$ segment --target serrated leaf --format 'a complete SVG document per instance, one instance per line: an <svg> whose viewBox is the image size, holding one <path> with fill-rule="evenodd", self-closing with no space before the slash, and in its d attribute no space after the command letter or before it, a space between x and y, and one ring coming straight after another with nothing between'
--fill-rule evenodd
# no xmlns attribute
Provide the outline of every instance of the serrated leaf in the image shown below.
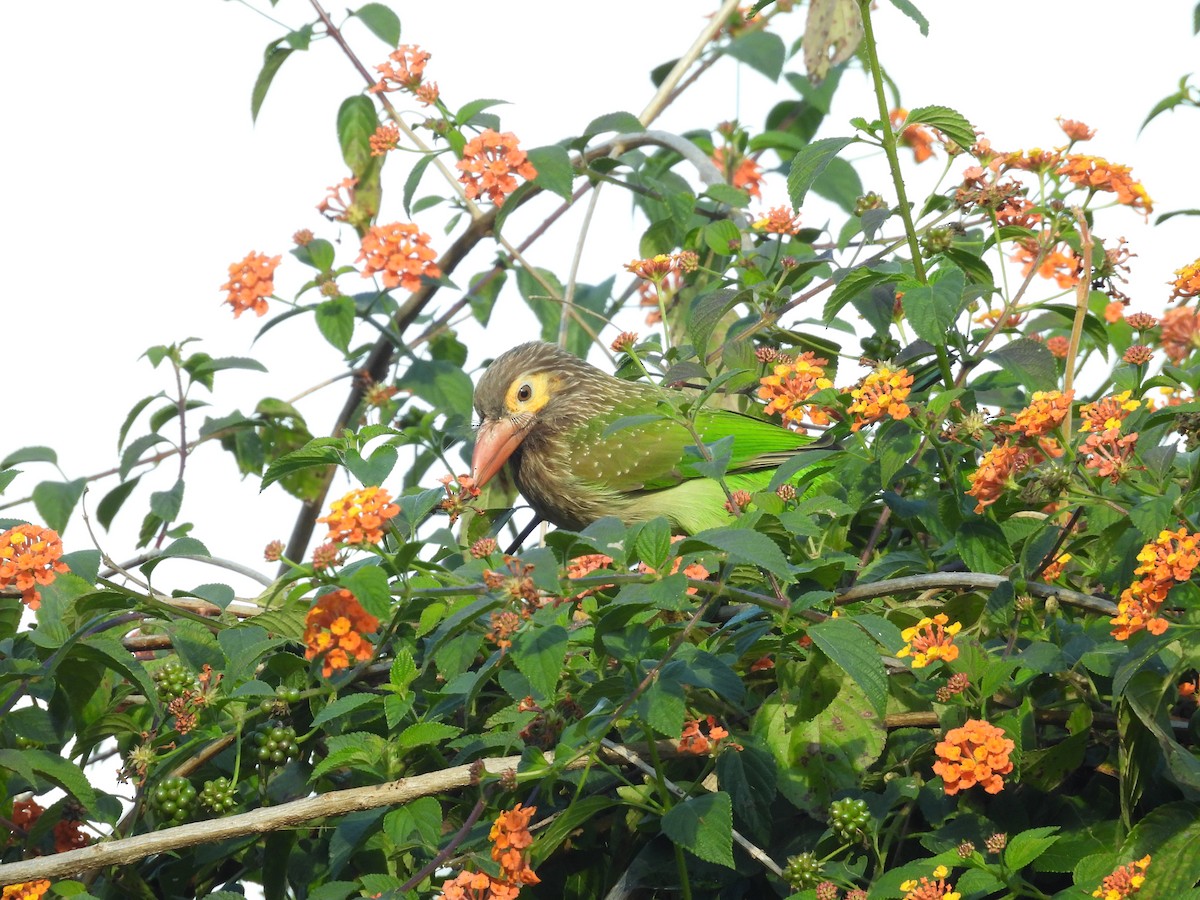
<svg viewBox="0 0 1200 900"><path fill-rule="evenodd" d="M777 545L765 535L757 532L729 527L724 527L700 532L684 540L680 546L680 553L693 552L703 546L727 552L731 562L756 565L790 582L792 578L792 568Z"/></svg>
<svg viewBox="0 0 1200 900"><path fill-rule="evenodd" d="M314 717L310 727L314 729L326 723L347 715L354 710L374 702L378 702L380 698L375 695L366 693L344 695L334 700L318 713Z"/></svg>
<svg viewBox="0 0 1200 900"><path fill-rule="evenodd" d="M409 749L421 746L440 743L458 736L464 730L458 727L439 722L419 722L410 726L390 741L392 745L401 749Z"/></svg>
<svg viewBox="0 0 1200 900"><path fill-rule="evenodd" d="M882 717L885 713L887 700L887 680L886 671L874 640L850 620L841 617L828 619L809 627L806 632L816 646L852 679L862 690L875 712Z"/></svg>
<svg viewBox="0 0 1200 900"><path fill-rule="evenodd" d="M64 531L74 509L87 486L87 479L82 478L67 482L59 482L43 481L34 487L32 497L35 507L46 526L56 531L61 535Z"/></svg>
<svg viewBox="0 0 1200 900"><path fill-rule="evenodd" d="M999 573L1015 563L1015 558L1002 529L988 518L973 518L962 523L957 532L956 546L959 554L970 571L982 573Z"/></svg>
<svg viewBox="0 0 1200 900"><path fill-rule="evenodd" d="M935 346L944 346L962 308L965 277L962 271L955 267L940 271L941 276L927 286L905 281L903 303L904 316L918 336Z"/></svg>
<svg viewBox="0 0 1200 900"><path fill-rule="evenodd" d="M561 676L568 643L568 634L565 628L557 624L542 626L535 625L518 633L513 637L512 657L517 669L526 677L535 696L541 699L553 698L556 687Z"/></svg>
<svg viewBox="0 0 1200 900"><path fill-rule="evenodd" d="M864 266L850 270L835 286L826 303L823 312L824 322L829 325L844 306L858 295L878 285L897 282L899 278L898 274L875 271Z"/></svg>
<svg viewBox="0 0 1200 900"><path fill-rule="evenodd" d="M597 134L611 132L622 133L634 133L644 131L645 127L635 114L623 111L618 111L599 116L591 121L583 131L583 138L589 138Z"/></svg>
<svg viewBox="0 0 1200 900"><path fill-rule="evenodd" d="M57 465L58 460L56 452L52 448L39 446L30 446L18 450L11 453L0 462L0 469L6 469L13 465L28 462L45 462Z"/></svg>
<svg viewBox="0 0 1200 900"><path fill-rule="evenodd" d="M910 110L906 120L907 125L919 123L934 127L965 149L969 149L976 141L975 129L967 119L955 110L942 106L926 106Z"/></svg>
<svg viewBox="0 0 1200 900"><path fill-rule="evenodd" d="M150 509L163 523L170 523L177 518L181 509L184 495L185 485L184 480L177 480L170 490L153 492L150 497Z"/></svg>
<svg viewBox="0 0 1200 900"><path fill-rule="evenodd" d="M1021 832L1010 838L1004 854L1004 861L1009 870L1015 872L1030 864L1048 850L1059 838L1055 833L1060 829L1056 826L1029 829Z"/></svg>
<svg viewBox="0 0 1200 900"><path fill-rule="evenodd" d="M309 442L305 446L286 454L271 462L263 476L261 485L263 489L287 475L308 468L335 465L341 462L341 449L344 445L344 440L337 438L318 438Z"/></svg>
<svg viewBox="0 0 1200 900"><path fill-rule="evenodd" d="M372 157L369 139L378 126L378 116L373 100L360 94L346 98L339 107L336 120L339 143L344 160L355 177L362 179L376 158Z"/></svg>
<svg viewBox="0 0 1200 900"><path fill-rule="evenodd" d="M734 864L732 852L732 807L729 795L722 791L691 798L675 805L663 816L661 821L663 832L671 841L704 861L733 868Z"/></svg>
<svg viewBox="0 0 1200 900"><path fill-rule="evenodd" d="M986 359L1003 370L1012 372L1023 385L1033 390L1051 390L1059 381L1054 357L1043 343L1026 338L1019 338L987 354Z"/></svg>
<svg viewBox="0 0 1200 900"><path fill-rule="evenodd" d="M527 150L527 158L537 171L533 180L534 184L559 196L568 201L572 199L572 184L575 173L566 150L558 146L546 146Z"/></svg>
<svg viewBox="0 0 1200 900"><path fill-rule="evenodd" d="M386 573L379 565L364 565L345 575L341 579L342 585L356 597L367 612L384 622L390 617L392 610L391 597Z"/></svg>
<svg viewBox="0 0 1200 900"><path fill-rule="evenodd" d="M917 24L922 35L927 37L929 33L929 22L919 10L908 0L891 0L892 4Z"/></svg>
<svg viewBox="0 0 1200 900"><path fill-rule="evenodd" d="M351 13L361 20L368 29L385 43L394 48L399 44L401 33L401 21L394 11L382 3L368 3Z"/></svg>
<svg viewBox="0 0 1200 900"><path fill-rule="evenodd" d="M235 592L231 586L221 583L207 583L196 586L188 592L225 610L235 598Z"/></svg>
<svg viewBox="0 0 1200 900"><path fill-rule="evenodd" d="M807 193L817 178L847 145L856 142L854 137L836 137L822 139L811 142L792 159L788 179L788 194L793 208L799 210L803 205Z"/></svg>

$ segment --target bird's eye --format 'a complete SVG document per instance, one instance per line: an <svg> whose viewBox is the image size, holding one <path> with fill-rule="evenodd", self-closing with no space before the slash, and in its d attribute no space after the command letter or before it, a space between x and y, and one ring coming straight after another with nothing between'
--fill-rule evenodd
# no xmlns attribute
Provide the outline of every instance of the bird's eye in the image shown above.
<svg viewBox="0 0 1200 900"><path fill-rule="evenodd" d="M521 402L528 402L532 397L533 391L532 386L528 383L524 383L519 388L517 392L517 399Z"/></svg>

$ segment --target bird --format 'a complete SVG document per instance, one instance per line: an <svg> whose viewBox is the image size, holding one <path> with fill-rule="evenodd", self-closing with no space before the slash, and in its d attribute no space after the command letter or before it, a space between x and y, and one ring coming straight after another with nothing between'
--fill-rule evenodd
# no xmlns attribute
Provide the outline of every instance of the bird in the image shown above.
<svg viewBox="0 0 1200 900"><path fill-rule="evenodd" d="M677 408L671 413L670 397L686 404L694 397L648 383L614 377L554 344L537 341L521 344L496 357L478 381L473 400L479 422L471 465L475 486L481 488L507 466L520 493L539 517L561 528L577 532L604 516L615 516L628 526L664 516L675 533L694 534L734 522L721 483L698 472L697 440ZM765 490L777 468L801 450L814 448L813 438L756 417L726 409L702 407L695 412L694 427L704 445L732 436L732 450L724 481L730 490Z"/></svg>

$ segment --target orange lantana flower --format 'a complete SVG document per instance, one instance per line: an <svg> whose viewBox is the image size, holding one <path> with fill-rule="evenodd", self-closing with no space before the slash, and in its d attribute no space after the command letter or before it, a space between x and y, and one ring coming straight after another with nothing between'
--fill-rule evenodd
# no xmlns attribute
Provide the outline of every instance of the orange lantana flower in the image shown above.
<svg viewBox="0 0 1200 900"><path fill-rule="evenodd" d="M1068 289L1078 284L1082 267L1082 260L1076 256L1072 249L1064 245L1061 249L1057 247L1052 248L1039 257L1040 251L1037 239L1028 239L1018 243L1011 260L1022 265L1022 276L1028 276L1036 264L1039 276L1048 279L1053 279L1060 289Z"/></svg>
<svg viewBox="0 0 1200 900"><path fill-rule="evenodd" d="M1007 441L993 446L982 458L978 469L970 476L971 488L965 493L976 498L977 504L974 511L979 514L988 506L996 502L1002 494L1010 479L1027 461L1027 456L1018 447L1009 445Z"/></svg>
<svg viewBox="0 0 1200 900"><path fill-rule="evenodd" d="M1109 875L1104 878L1100 886L1092 892L1092 896L1104 900L1124 900L1140 890L1145 881L1145 872L1151 862L1151 856L1146 854L1143 858L1118 867Z"/></svg>
<svg viewBox="0 0 1200 900"><path fill-rule="evenodd" d="M434 262L437 254L428 246L431 238L414 224L397 223L371 226L369 231L362 239L358 261L365 261L362 277L381 274L384 285L388 288L402 287L409 291L415 291L421 286L421 277L436 278L441 276L441 270Z"/></svg>
<svg viewBox="0 0 1200 900"><path fill-rule="evenodd" d="M904 367L894 371L885 363L866 376L859 386L849 391L853 402L848 411L856 416L851 426L851 431L857 431L864 425L875 422L887 416L897 420L905 419L910 413L910 407L904 402L909 394L913 378Z"/></svg>
<svg viewBox="0 0 1200 900"><path fill-rule="evenodd" d="M1045 346L1055 358L1063 359L1068 355L1070 347L1069 340L1066 336L1056 335L1045 340Z"/></svg>
<svg viewBox="0 0 1200 900"><path fill-rule="evenodd" d="M721 742L729 737L729 732L719 724L714 716L709 715L705 719L708 729L707 737L703 732L700 721L696 719L687 720L684 725L678 745L678 750L682 753L701 755L711 752L716 752ZM739 751L743 749L742 745L734 742L727 745Z"/></svg>
<svg viewBox="0 0 1200 900"><path fill-rule="evenodd" d="M784 206L772 207L767 214L752 224L755 230L770 234L795 235L800 229L800 215L790 207Z"/></svg>
<svg viewBox="0 0 1200 900"><path fill-rule="evenodd" d="M960 900L961 893L953 890L953 886L948 884L944 880L949 871L945 866L940 866L935 869L933 882L923 876L918 880L912 879L901 882L900 889L905 892L903 900Z"/></svg>
<svg viewBox="0 0 1200 900"><path fill-rule="evenodd" d="M959 651L953 642L954 637L962 628L961 622L950 623L947 614L940 613L932 618L924 617L916 625L903 630L900 637L907 643L896 654L899 659L912 655L912 668L922 668L939 659L950 663L958 657Z"/></svg>
<svg viewBox="0 0 1200 900"><path fill-rule="evenodd" d="M307 648L305 657L310 660L318 656L324 656L322 674L328 679L334 670L348 668L351 658L360 662L370 658L375 648L363 635L378 630L379 620L366 611L350 591L339 589L321 596L307 614L304 641Z"/></svg>
<svg viewBox="0 0 1200 900"><path fill-rule="evenodd" d="M1170 299L1186 299L1200 295L1200 259L1180 269L1174 272L1178 277L1172 282L1173 293Z"/></svg>
<svg viewBox="0 0 1200 900"><path fill-rule="evenodd" d="M498 206L502 205L506 197L517 189L516 175L528 180L537 177L537 170L528 160L525 152L519 148L516 136L512 133L498 133L491 129L487 129L466 143L461 159L455 165L462 172L458 180L465 185L466 196L473 200L484 195Z"/></svg>
<svg viewBox="0 0 1200 900"><path fill-rule="evenodd" d="M229 281L220 287L228 293L225 301L233 307L235 319L245 311L252 310L260 317L268 310L267 298L274 292L273 275L281 260L281 256L270 257L251 251L242 261L229 265Z"/></svg>
<svg viewBox="0 0 1200 900"><path fill-rule="evenodd" d="M416 45L401 45L389 55L389 61L375 67L381 75L381 80L368 89L368 93L382 93L400 90L414 92L421 86L425 65L431 57L430 53L422 50Z"/></svg>
<svg viewBox="0 0 1200 900"><path fill-rule="evenodd" d="M1167 356L1178 365L1200 346L1200 310L1187 307L1179 307L1165 311L1161 321L1161 341Z"/></svg>
<svg viewBox="0 0 1200 900"><path fill-rule="evenodd" d="M400 132L397 125L391 122L380 124L369 138L369 144L372 156L384 156L387 152L397 148L400 140Z"/></svg>
<svg viewBox="0 0 1200 900"><path fill-rule="evenodd" d="M1131 399L1132 391L1125 391L1119 394L1111 395L1093 403L1085 404L1080 410L1081 422L1080 431L1106 430L1120 427L1120 423L1133 411L1141 407L1141 401Z"/></svg>
<svg viewBox="0 0 1200 900"><path fill-rule="evenodd" d="M1097 471L1098 476L1110 478L1112 483L1117 483L1130 467L1130 460L1135 449L1138 437L1136 432L1122 436L1118 428L1109 428L1102 432L1097 431L1090 433L1080 448L1080 453L1087 456L1086 466Z"/></svg>
<svg viewBox="0 0 1200 900"><path fill-rule="evenodd" d="M1157 539L1143 546L1137 557L1140 564L1134 574L1142 577L1122 592L1118 605L1118 614L1110 620L1113 638L1123 641L1144 628L1154 634L1162 634L1169 624L1157 614L1174 584L1188 581L1200 562L1200 532L1189 534L1183 527L1175 531L1162 531Z"/></svg>
<svg viewBox="0 0 1200 900"><path fill-rule="evenodd" d="M519 802L513 809L500 813L489 832L489 839L494 843L491 853L492 859L499 863L506 881L517 886L540 883L540 879L529 866L527 851L534 841L528 827L537 807L523 807Z"/></svg>
<svg viewBox="0 0 1200 900"><path fill-rule="evenodd" d="M763 181L763 172L754 157L744 156L739 157L736 152L724 147L715 149L711 158L716 167L723 173L732 186L744 190L752 197L761 198L761 185Z"/></svg>
<svg viewBox="0 0 1200 900"><path fill-rule="evenodd" d="M316 520L329 525L328 542L354 544L376 544L382 540L385 522L399 514L399 507L391 501L391 495L384 489L374 485L353 491L332 503L330 515Z"/></svg>
<svg viewBox="0 0 1200 900"><path fill-rule="evenodd" d="M1059 426L1070 412L1074 391L1069 392L1065 395L1058 390L1046 392L1040 391L1034 392L1030 405L1025 409L1017 413L1009 430L1016 433L1020 433L1027 437L1036 437L1045 435Z"/></svg>
<svg viewBox="0 0 1200 900"><path fill-rule="evenodd" d="M60 560L63 550L61 540L56 531L26 523L16 526L0 534L0 588L15 586L22 594L21 599L31 609L36 610L40 607L41 596L38 586L48 585L54 581L57 574L67 572L69 567Z"/></svg>
<svg viewBox="0 0 1200 900"><path fill-rule="evenodd" d="M1092 139L1096 135L1096 130L1091 128L1082 122L1058 117L1056 120L1063 131L1072 142L1080 142Z"/></svg>
<svg viewBox="0 0 1200 900"><path fill-rule="evenodd" d="M933 767L933 772L943 778L945 794L952 795L979 784L990 794L1000 793L1004 786L1003 775L1010 773L1014 767L1008 755L1016 748L1014 742L1006 737L1002 729L984 720L969 719L962 727L951 729L935 747L938 760Z"/></svg>
<svg viewBox="0 0 1200 900"><path fill-rule="evenodd" d="M1110 163L1103 158L1085 155L1071 154L1066 157L1057 173L1065 175L1074 183L1094 191L1106 191L1116 193L1117 201L1149 216L1153 208L1152 201L1142 184L1132 179L1130 167Z"/></svg>
<svg viewBox="0 0 1200 900"><path fill-rule="evenodd" d="M786 362L775 366L772 374L761 378L758 397L769 401L764 411L769 415L779 413L786 424L800 427L805 414L815 424L823 425L829 422L829 416L817 406L805 405L806 401L820 390L832 387L832 381L825 376L826 359L816 357L813 352L807 351L793 362Z"/></svg>
<svg viewBox="0 0 1200 900"><path fill-rule="evenodd" d="M319 212L329 220L346 222L349 218L350 210L355 201L355 191L358 181L356 177L347 177L337 184L327 187L327 195L316 207Z"/></svg>
<svg viewBox="0 0 1200 900"><path fill-rule="evenodd" d="M5 886L0 894L0 900L37 900L42 897L51 886L51 881L44 879L32 881Z"/></svg>

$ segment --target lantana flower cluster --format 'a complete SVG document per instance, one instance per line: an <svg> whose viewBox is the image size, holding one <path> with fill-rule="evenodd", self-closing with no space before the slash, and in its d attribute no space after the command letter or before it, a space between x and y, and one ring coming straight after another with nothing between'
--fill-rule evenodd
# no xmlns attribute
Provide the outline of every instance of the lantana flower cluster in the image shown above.
<svg viewBox="0 0 1200 900"><path fill-rule="evenodd" d="M1190 534L1182 527L1175 531L1162 530L1157 539L1143 546L1137 557L1140 564L1134 573L1140 578L1122 592L1118 602L1118 614L1110 620L1113 638L1125 640L1142 629L1161 635L1168 627L1168 622L1158 614L1170 590L1175 584L1188 581L1200 562L1200 532Z"/></svg>
<svg viewBox="0 0 1200 900"><path fill-rule="evenodd" d="M227 292L226 302L233 308L235 319L248 310L253 310L256 315L260 317L266 313L268 308L267 298L274 293L274 273L281 260L280 254L272 257L252 251L241 261L229 265L229 280L220 287Z"/></svg>
<svg viewBox="0 0 1200 900"><path fill-rule="evenodd" d="M310 660L319 656L323 657L322 675L328 679L335 670L348 668L352 659L358 662L369 660L375 649L366 635L379 629L379 619L367 612L350 590L338 589L320 597L306 615L306 625L303 639L307 649L305 657Z"/></svg>
<svg viewBox="0 0 1200 900"><path fill-rule="evenodd" d="M979 784L989 794L999 793L1004 787L1004 776L1014 769L1009 756L1015 748L1014 742L1006 736L1002 729L984 720L970 718L963 726L949 730L944 739L934 747L938 760L933 767L934 773L942 777L946 794L951 796Z"/></svg>
<svg viewBox="0 0 1200 900"><path fill-rule="evenodd" d="M537 170L528 160L526 153L520 149L517 137L512 132L498 133L490 128L485 130L467 142L463 150L462 157L456 164L461 173L459 180L465 187L465 193L468 198L474 200L484 195L497 206L501 206L507 197L518 188L516 176L530 181L537 176Z"/></svg>
<svg viewBox="0 0 1200 900"><path fill-rule="evenodd" d="M820 390L832 387L833 383L824 373L829 360L817 357L809 350L792 361L785 358L775 365L771 374L761 378L758 396L768 402L764 410L767 415L780 414L785 425L802 429L803 419L807 416L810 421L818 425L829 424L829 415L819 407L805 402Z"/></svg>
<svg viewBox="0 0 1200 900"><path fill-rule="evenodd" d="M1140 859L1118 867L1109 875L1104 878L1100 886L1092 892L1092 896L1101 900L1124 900L1140 890L1146 879L1145 873L1151 862L1151 856L1147 854Z"/></svg>
<svg viewBox="0 0 1200 900"><path fill-rule="evenodd" d="M399 514L399 506L392 502L392 497L387 490L377 486L369 486L361 489L352 490L341 498L331 503L330 514L316 520L329 526L327 541L333 543L358 544L377 544L382 540L387 521Z"/></svg>
<svg viewBox="0 0 1200 900"><path fill-rule="evenodd" d="M416 291L421 285L422 277L434 279L441 277L441 270L435 262L436 253L429 245L431 238L415 224L395 222L385 225L373 225L362 238L360 254L356 260L365 263L362 273L363 278L379 274L386 288L401 287L409 291Z"/></svg>
<svg viewBox="0 0 1200 900"><path fill-rule="evenodd" d="M950 662L958 658L959 650L953 640L962 628L961 622L950 623L949 618L946 614L940 613L932 617L924 617L916 625L903 630L900 635L906 643L896 654L898 658L912 657L912 668L922 668L938 660Z"/></svg>
<svg viewBox="0 0 1200 900"><path fill-rule="evenodd" d="M41 594L37 587L51 584L58 574L68 572L68 566L60 560L64 548L56 531L27 523L13 527L0 535L0 588L14 586L21 591L21 599L30 609L37 610L41 602Z"/></svg>
<svg viewBox="0 0 1200 900"><path fill-rule="evenodd" d="M894 369L888 365L882 364L864 378L861 384L849 391L852 402L848 410L855 418L851 425L851 431L857 431L864 426L888 417L897 420L906 419L912 410L905 401L910 393L914 377L904 368Z"/></svg>
<svg viewBox="0 0 1200 900"><path fill-rule="evenodd" d="M443 883L441 892L434 900L516 900L523 886L541 883L540 879L529 865L528 850L533 840L528 826L537 807L523 807L519 802L513 809L500 813L489 833L492 845L491 857L500 865L501 873L498 878L483 872L462 871L454 878Z"/></svg>
<svg viewBox="0 0 1200 900"><path fill-rule="evenodd" d="M960 900L961 894L944 880L949 873L947 866L937 866L933 873L933 881L922 875L919 880L915 879L907 880L901 883L900 889L905 892L904 900Z"/></svg>

